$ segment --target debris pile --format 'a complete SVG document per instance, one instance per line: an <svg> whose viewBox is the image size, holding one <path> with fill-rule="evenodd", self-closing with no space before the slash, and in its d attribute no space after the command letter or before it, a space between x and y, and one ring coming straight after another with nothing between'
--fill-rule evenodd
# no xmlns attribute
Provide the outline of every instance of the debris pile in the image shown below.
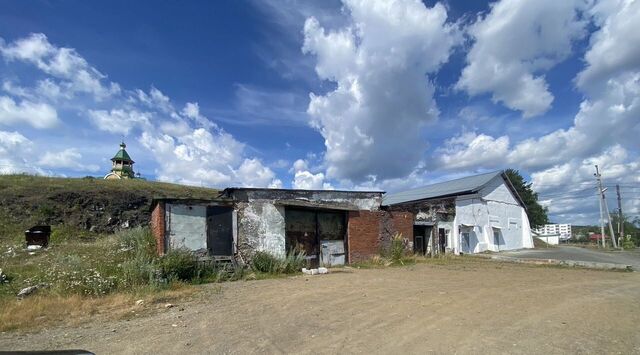
<svg viewBox="0 0 640 355"><path fill-rule="evenodd" d="M316 269L312 269L302 268L302 273L307 275L326 274L330 271L326 268L324 267L320 267Z"/></svg>

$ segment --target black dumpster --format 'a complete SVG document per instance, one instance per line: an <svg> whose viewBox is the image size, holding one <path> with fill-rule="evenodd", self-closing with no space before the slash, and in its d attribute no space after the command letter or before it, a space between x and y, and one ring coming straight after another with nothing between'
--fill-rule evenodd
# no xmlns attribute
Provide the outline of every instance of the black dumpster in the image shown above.
<svg viewBox="0 0 640 355"><path fill-rule="evenodd" d="M51 226L45 225L40 226L35 226L25 231L26 242L27 246L34 245L38 245L42 247L47 247L49 242L49 238L51 233Z"/></svg>

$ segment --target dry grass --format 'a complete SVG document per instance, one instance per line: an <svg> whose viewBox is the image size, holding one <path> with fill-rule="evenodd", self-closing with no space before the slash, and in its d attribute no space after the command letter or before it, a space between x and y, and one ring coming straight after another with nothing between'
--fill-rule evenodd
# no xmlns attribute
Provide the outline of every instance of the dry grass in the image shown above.
<svg viewBox="0 0 640 355"><path fill-rule="evenodd" d="M37 295L21 300L16 299L4 300L0 303L0 331L23 330L36 330L51 325L61 325L76 326L99 317L105 317L109 319L120 319L151 312L169 302L183 301L192 297L198 292L198 288L190 285L180 284L174 284L171 289L159 291L155 290L141 291L134 293L117 293L99 297L85 297L76 294L68 295ZM141 299L145 300L143 305L136 305L135 301Z"/></svg>

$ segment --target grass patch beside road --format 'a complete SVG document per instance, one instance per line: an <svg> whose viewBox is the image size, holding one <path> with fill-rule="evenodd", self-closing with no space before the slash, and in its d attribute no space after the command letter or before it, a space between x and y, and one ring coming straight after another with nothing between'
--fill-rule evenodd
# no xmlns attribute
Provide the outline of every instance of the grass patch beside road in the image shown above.
<svg viewBox="0 0 640 355"><path fill-rule="evenodd" d="M133 299L141 294L153 298L174 294L178 289L183 294L190 284L233 279L234 273L212 267L205 268L199 265L192 254L182 251L173 252L163 257L158 257L155 252L155 244L148 228L136 228L86 241L62 239L58 242L52 242L49 248L32 251L26 250L23 243L5 243L0 246L0 267L7 278L6 282L0 283L0 330L16 329L29 326L29 322L43 318L54 319L94 312L99 310L133 304ZM21 299L16 298L20 291L31 286L38 287L33 293Z"/></svg>

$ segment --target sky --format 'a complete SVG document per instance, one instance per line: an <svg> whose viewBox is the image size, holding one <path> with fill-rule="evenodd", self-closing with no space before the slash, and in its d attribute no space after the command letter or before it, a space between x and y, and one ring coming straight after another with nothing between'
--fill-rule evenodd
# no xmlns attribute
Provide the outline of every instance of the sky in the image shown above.
<svg viewBox="0 0 640 355"><path fill-rule="evenodd" d="M134 169L147 179L218 188L241 186L316 189L343 189L396 191L489 171L511 168L519 170L532 185L555 223L597 224L600 218L593 165L600 166L610 211L616 208L615 184L619 184L625 213L632 218L640 216L640 30L640 0L529 0L468 1L372 0L315 1L293 0L197 1L0 1L0 173L26 173L70 177L105 176L122 139L135 162Z"/></svg>

